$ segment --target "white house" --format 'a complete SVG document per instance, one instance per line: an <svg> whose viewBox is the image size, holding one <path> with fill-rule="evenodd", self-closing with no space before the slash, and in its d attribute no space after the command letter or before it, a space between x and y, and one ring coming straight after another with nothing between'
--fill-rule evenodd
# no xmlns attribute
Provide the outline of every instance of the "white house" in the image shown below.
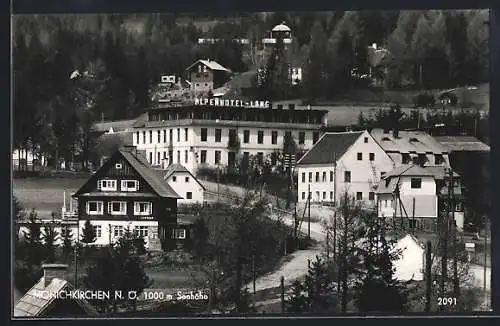
<svg viewBox="0 0 500 326"><path fill-rule="evenodd" d="M395 272L395 278L400 281L421 281L424 279L425 257L425 249L421 242L412 235L408 234L396 242L394 249L400 252L399 258L393 261L393 265Z"/></svg>
<svg viewBox="0 0 500 326"><path fill-rule="evenodd" d="M173 164L165 168L164 173L164 179L173 190L183 198L178 200L178 204L184 204L203 203L204 199L204 194L205 188L189 170L185 167L179 164Z"/></svg>
<svg viewBox="0 0 500 326"><path fill-rule="evenodd" d="M394 168L394 163L373 138L368 131L354 132L325 133L319 140L297 163L298 175L298 202L305 202L309 199L306 193L310 192L311 202L333 202L339 198L339 194L346 190L359 200L363 200L371 205L375 205L375 189L383 173L390 171Z"/></svg>
<svg viewBox="0 0 500 326"><path fill-rule="evenodd" d="M434 167L430 166L424 167L413 165L407 166L400 166L384 175L377 189L378 213L379 217L393 217L400 221L404 221L411 228L429 230L434 229L438 211L439 195L447 195L448 191L449 177L445 168L441 166ZM463 199L460 184L459 174L453 173L453 191L455 208L453 214L458 228L462 230L464 221L463 204Z"/></svg>

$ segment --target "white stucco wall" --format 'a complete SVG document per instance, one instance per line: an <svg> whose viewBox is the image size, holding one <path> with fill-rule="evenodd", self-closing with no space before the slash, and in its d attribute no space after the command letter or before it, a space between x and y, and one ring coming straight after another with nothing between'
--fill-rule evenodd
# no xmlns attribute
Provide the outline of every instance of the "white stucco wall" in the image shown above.
<svg viewBox="0 0 500 326"><path fill-rule="evenodd" d="M175 172L166 180L168 183L176 193L183 197L183 199L178 199L178 204L184 204L203 203L204 197L204 192L202 187L193 176L186 172ZM192 199L187 199L187 192L192 192ZM175 181L173 180L175 176ZM188 179L186 183L186 178Z"/></svg>

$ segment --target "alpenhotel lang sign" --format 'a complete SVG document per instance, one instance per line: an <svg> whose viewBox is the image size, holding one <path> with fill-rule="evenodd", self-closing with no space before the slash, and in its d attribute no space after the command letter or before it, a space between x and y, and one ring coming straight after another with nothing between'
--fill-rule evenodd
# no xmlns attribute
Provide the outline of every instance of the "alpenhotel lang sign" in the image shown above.
<svg viewBox="0 0 500 326"><path fill-rule="evenodd" d="M270 108L270 101L246 101L230 99L206 98L195 98L195 105L213 106L222 107L231 107L252 108Z"/></svg>

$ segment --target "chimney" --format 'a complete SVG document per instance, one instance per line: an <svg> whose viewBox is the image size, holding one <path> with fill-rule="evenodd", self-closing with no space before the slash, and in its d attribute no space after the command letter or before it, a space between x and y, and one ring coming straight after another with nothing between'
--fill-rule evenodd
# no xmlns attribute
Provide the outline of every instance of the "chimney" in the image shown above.
<svg viewBox="0 0 500 326"><path fill-rule="evenodd" d="M44 287L46 287L50 284L52 280L57 278L58 279L65 280L66 278L67 271L68 267L68 265L64 264L43 264L42 266L44 274Z"/></svg>

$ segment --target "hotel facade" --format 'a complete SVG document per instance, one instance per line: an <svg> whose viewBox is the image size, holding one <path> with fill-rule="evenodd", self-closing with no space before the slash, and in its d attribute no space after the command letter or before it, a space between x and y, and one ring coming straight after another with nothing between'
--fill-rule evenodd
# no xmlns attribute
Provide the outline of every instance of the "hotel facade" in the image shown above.
<svg viewBox="0 0 500 326"><path fill-rule="evenodd" d="M247 101L232 99L211 99L189 100L178 103L161 103L147 112L146 118L135 122L133 130L133 145L146 152L146 157L153 166L164 167L173 164L181 164L194 174L201 167L223 167L238 162L245 156L256 155L264 156L274 152L282 152L285 135L292 136L300 151L304 152L311 148L321 137L321 129L327 125L327 110L295 110L293 106L274 105L266 101Z"/></svg>

